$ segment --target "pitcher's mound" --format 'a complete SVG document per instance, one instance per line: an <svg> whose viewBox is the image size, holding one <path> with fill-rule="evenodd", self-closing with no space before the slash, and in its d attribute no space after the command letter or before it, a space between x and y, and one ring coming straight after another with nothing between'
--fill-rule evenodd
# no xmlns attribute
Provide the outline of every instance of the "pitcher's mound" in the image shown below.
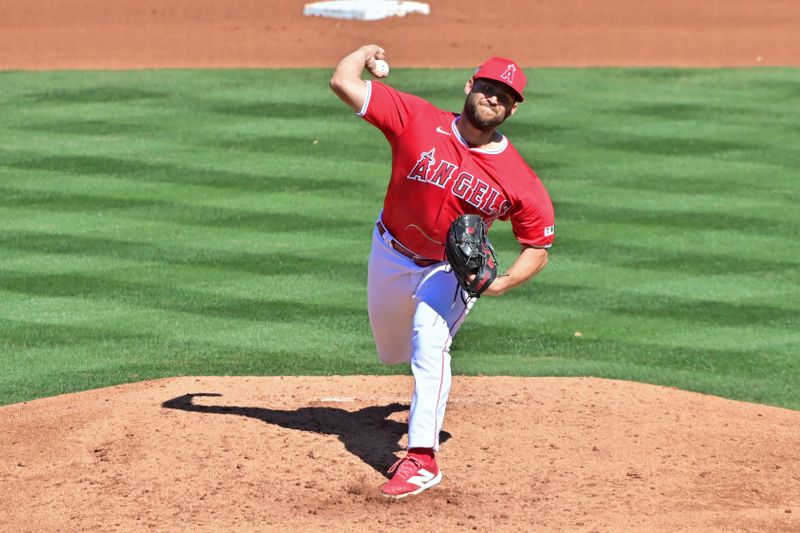
<svg viewBox="0 0 800 533"><path fill-rule="evenodd" d="M440 485L420 495L395 502L378 496L384 473L404 444L411 377L215 377L167 379L61 396L0 408L0 531L113 530L193 530L356 531L415 530L541 531L702 530L799 531L800 525L800 412L732 401L660 387L597 379L462 377L455 378L438 458L445 478Z"/></svg>

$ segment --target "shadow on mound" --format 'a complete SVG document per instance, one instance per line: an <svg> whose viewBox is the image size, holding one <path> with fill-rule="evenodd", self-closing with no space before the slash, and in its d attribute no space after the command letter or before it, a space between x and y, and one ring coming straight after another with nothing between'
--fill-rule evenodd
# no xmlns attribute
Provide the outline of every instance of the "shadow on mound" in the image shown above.
<svg viewBox="0 0 800 533"><path fill-rule="evenodd" d="M400 451L399 441L407 431L407 424L386 419L393 413L407 410L409 406L398 403L393 403L382 406L371 406L353 412L342 409L329 407L305 407L294 410L282 410L254 407L218 406L195 405L192 399L196 397L221 397L219 393L196 393L183 395L164 402L161 407L201 413L224 414L250 417L285 428L337 436L347 450L377 471L388 478L386 470L396 459L394 453ZM439 435L442 444L452 436L443 430Z"/></svg>

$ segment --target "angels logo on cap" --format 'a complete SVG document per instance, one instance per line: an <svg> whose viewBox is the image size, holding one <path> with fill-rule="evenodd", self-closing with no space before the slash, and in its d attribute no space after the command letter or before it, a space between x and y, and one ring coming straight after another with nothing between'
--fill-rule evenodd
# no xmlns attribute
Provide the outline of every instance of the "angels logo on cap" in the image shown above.
<svg viewBox="0 0 800 533"><path fill-rule="evenodd" d="M516 62L508 58L496 57L491 57L475 70L474 79L483 78L498 81L506 85L515 93L518 101L524 101L523 92L527 83L527 79L523 71Z"/></svg>
<svg viewBox="0 0 800 533"><path fill-rule="evenodd" d="M516 69L515 65L513 63L508 65L505 71L501 76L502 79L506 80L509 84L513 86L514 76Z"/></svg>

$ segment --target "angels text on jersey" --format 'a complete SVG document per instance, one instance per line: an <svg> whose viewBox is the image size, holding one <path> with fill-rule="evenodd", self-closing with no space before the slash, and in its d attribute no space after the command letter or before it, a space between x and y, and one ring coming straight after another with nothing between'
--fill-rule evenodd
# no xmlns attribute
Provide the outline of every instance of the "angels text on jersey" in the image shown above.
<svg viewBox="0 0 800 533"><path fill-rule="evenodd" d="M478 176L460 170L457 164L442 159L437 162L434 148L421 153L418 160L406 178L448 190L455 196L473 206L491 218L503 216L511 207L511 203L504 197L500 191Z"/></svg>

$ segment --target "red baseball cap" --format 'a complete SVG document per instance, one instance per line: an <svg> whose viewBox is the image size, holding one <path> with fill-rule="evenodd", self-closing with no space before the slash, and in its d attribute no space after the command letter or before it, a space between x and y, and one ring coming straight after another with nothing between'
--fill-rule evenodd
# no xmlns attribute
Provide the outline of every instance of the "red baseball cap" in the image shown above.
<svg viewBox="0 0 800 533"><path fill-rule="evenodd" d="M496 57L491 57L476 69L473 79L481 78L494 80L502 83L508 86L516 95L518 101L523 101L523 94L527 81L526 75L516 62L508 58Z"/></svg>

